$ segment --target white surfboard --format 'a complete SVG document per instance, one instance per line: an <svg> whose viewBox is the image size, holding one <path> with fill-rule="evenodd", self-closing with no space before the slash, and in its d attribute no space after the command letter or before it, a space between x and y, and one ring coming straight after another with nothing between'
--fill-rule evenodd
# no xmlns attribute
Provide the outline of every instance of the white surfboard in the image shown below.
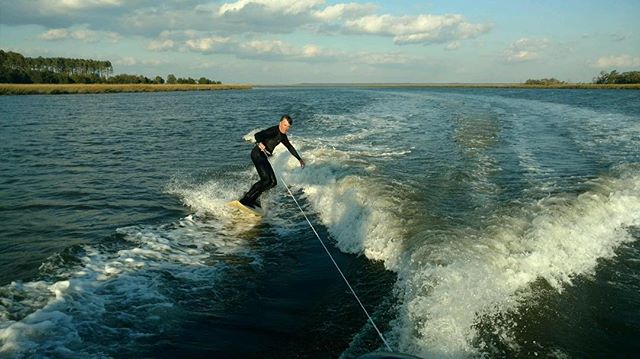
<svg viewBox="0 0 640 359"><path fill-rule="evenodd" d="M239 210L244 213L253 215L254 216L260 217L264 216L265 212L263 209L259 208L254 208L248 207L239 202L239 200L235 200L227 203L230 206Z"/></svg>

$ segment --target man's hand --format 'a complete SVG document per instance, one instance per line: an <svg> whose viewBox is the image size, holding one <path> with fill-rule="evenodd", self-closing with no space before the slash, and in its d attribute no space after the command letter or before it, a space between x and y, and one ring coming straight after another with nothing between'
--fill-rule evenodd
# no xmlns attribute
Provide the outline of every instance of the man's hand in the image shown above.
<svg viewBox="0 0 640 359"><path fill-rule="evenodd" d="M300 162L300 166L303 168L305 167L305 163L304 160L300 159L299 162Z"/></svg>
<svg viewBox="0 0 640 359"><path fill-rule="evenodd" d="M268 151L267 150L265 145L261 142L257 144L259 145L258 146L260 150L266 154L266 155L271 156L271 153Z"/></svg>

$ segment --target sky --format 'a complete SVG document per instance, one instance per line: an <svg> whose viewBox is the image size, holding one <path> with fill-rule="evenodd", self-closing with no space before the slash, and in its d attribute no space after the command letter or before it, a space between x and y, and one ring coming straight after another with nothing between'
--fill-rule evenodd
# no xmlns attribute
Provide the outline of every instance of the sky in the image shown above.
<svg viewBox="0 0 640 359"><path fill-rule="evenodd" d="M317 0L233 0L213 1L191 0L0 0L0 49L18 52L26 56L86 58L112 61L115 73L141 74L150 77L174 74L178 77L208 78L226 83L272 84L380 82L473 83L523 82L529 79L552 78L572 82L589 82L602 71L638 71L640 65L640 0L536 0L360 1L348 2Z"/></svg>

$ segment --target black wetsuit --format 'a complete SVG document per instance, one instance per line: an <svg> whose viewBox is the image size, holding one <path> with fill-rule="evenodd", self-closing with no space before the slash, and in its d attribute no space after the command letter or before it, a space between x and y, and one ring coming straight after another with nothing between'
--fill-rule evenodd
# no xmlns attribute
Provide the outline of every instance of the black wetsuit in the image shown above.
<svg viewBox="0 0 640 359"><path fill-rule="evenodd" d="M277 182L275 174L272 167L269 162L266 154L259 148L257 144L262 143L265 147L266 151L271 154L277 145L281 143L285 146L294 157L301 161L301 158L295 149L288 140L287 136L279 131L279 126L277 125L259 132L255 134L256 144L251 153L251 158L261 179L253 185L240 201L243 205L254 206L259 205L257 201L259 197L263 192L276 186Z"/></svg>

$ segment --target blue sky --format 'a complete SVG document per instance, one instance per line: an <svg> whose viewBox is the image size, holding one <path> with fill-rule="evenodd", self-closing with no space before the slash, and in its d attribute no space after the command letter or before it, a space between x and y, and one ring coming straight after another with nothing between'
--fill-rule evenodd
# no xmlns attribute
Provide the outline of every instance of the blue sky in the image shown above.
<svg viewBox="0 0 640 359"><path fill-rule="evenodd" d="M364 1L350 2L315 0L238 0L216 1L192 0L0 0L0 48L30 56L88 58L112 61L116 73L131 73L166 77L170 72L179 77L206 77L220 81L262 84L290 84L308 82L520 82L533 78L554 77L565 81L588 82L601 71L640 69L640 0L602 1L546 1L484 1L460 0L438 1Z"/></svg>

